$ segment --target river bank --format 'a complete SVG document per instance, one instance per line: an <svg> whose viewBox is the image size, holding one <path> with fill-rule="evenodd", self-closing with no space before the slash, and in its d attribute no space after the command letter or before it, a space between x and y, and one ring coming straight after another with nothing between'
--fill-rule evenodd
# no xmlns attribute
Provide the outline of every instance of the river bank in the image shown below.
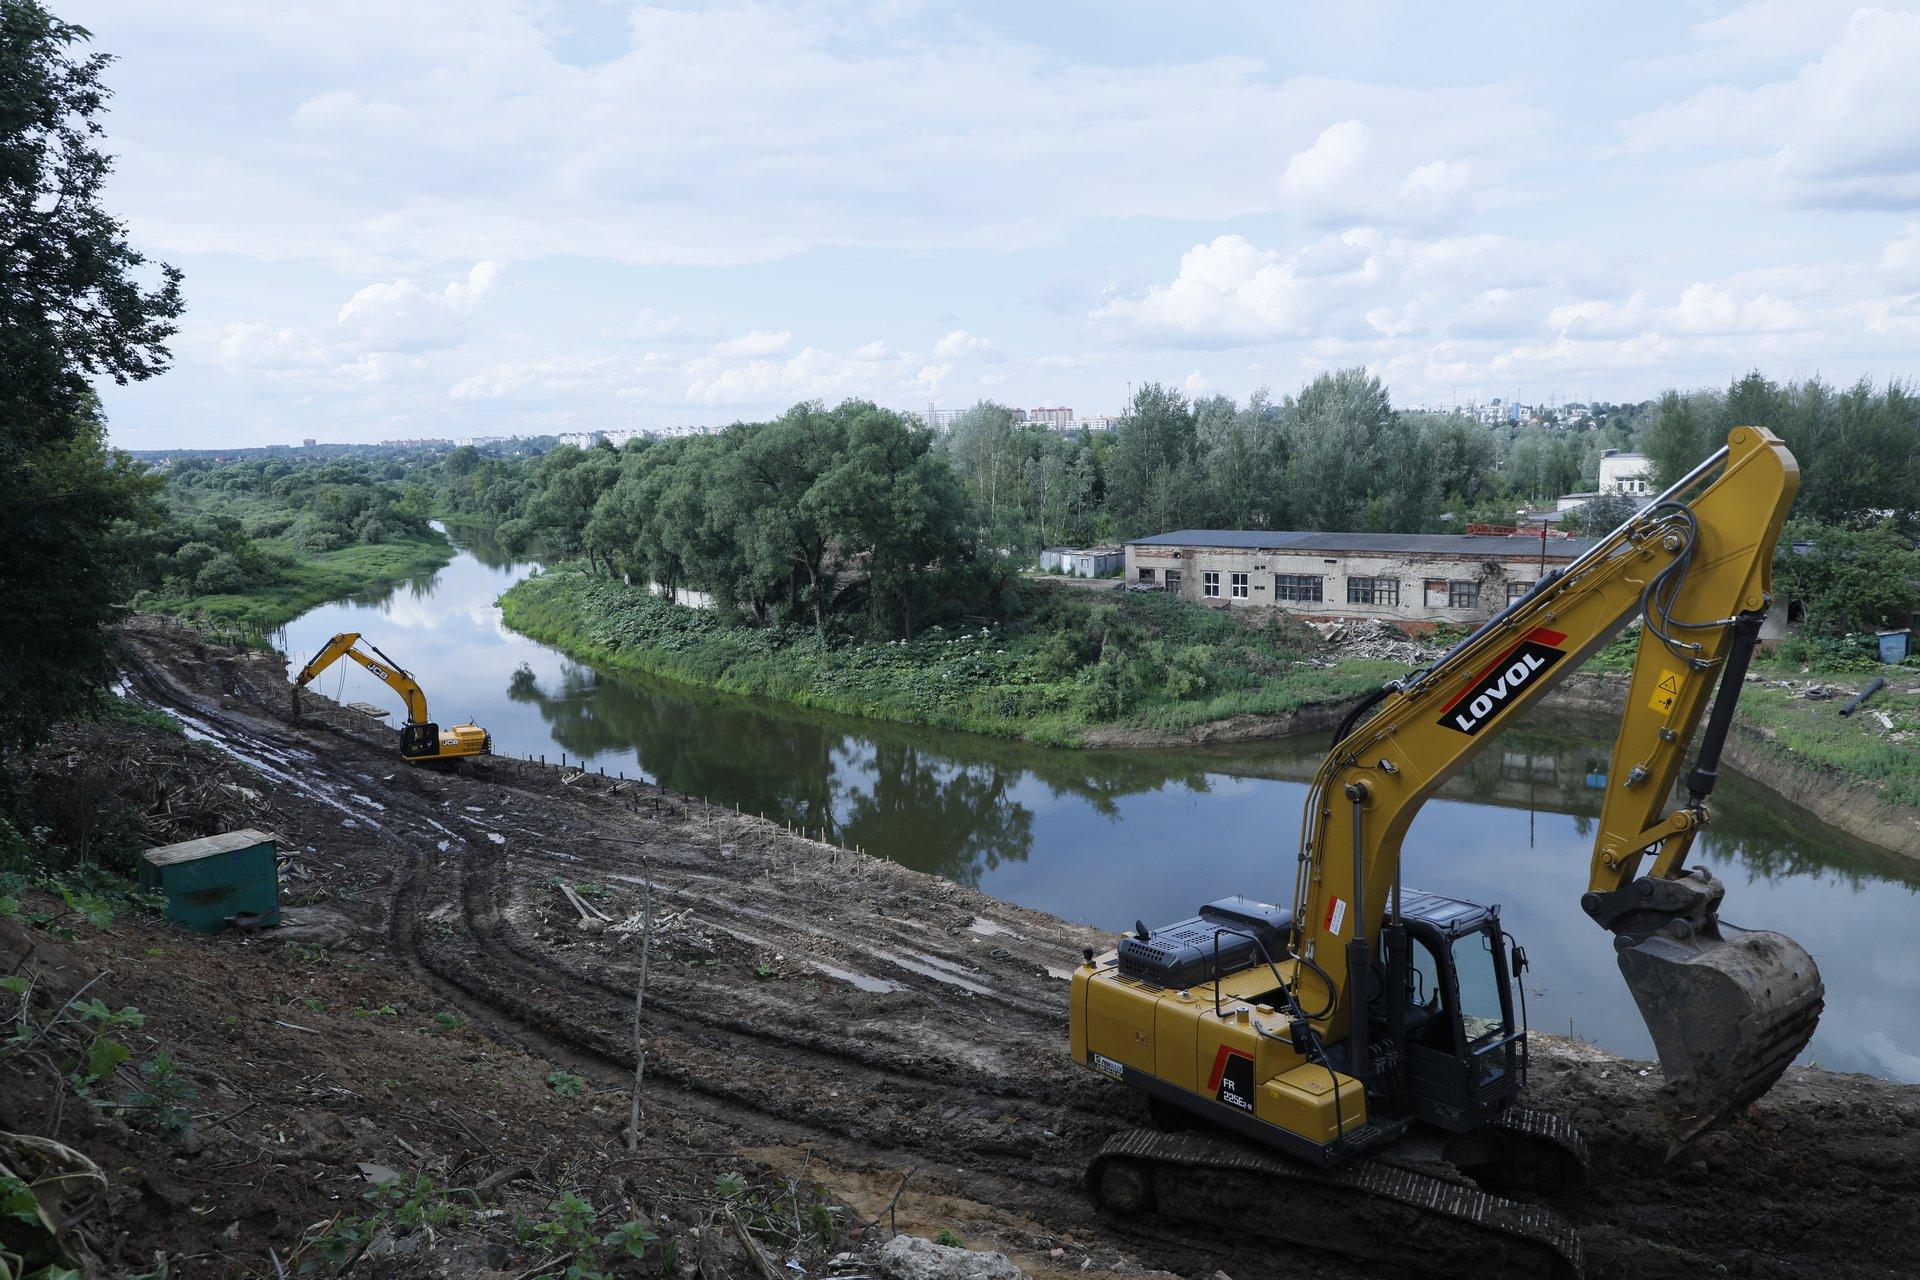
<svg viewBox="0 0 1920 1280"><path fill-rule="evenodd" d="M397 766L391 732L323 698L310 699L306 724L290 724L279 663L157 626L129 634L133 690L173 713L197 739L139 729L112 754L77 738L58 749L61 767L84 771L168 760L206 780L218 823L272 826L289 856L285 926L254 938L195 938L143 921L100 931L82 922L50 985L59 996L106 969L110 1002L154 1010L144 1034L180 1049L180 1067L201 1090L202 1142L190 1150L90 1120L60 1131L109 1170L123 1260L167 1248L205 1275L264 1274L341 1215L379 1241L378 1274L521 1274L564 1248L552 1235L503 1228L564 1220L566 1194L592 1207L603 1234L638 1220L685 1262L709 1245L731 1248L710 1274L752 1273L730 1232L701 1233L731 1206L764 1247L818 1275L826 1252L862 1240L895 1194L900 1229L1004 1251L1035 1277L1178 1274L1338 1280L1381 1272L1258 1238L1258 1229L1155 1231L1097 1216L1078 1185L1079 1167L1112 1131L1141 1119L1139 1100L1064 1061L1065 969L1102 933L635 780L492 757L445 773ZM1739 1123L1669 1164L1653 1117L1659 1074L1573 1041L1538 1035L1528 1100L1579 1122L1595 1158L1591 1191L1554 1206L1575 1225L1592 1274L1896 1277L1908 1267L1908 1233L1884 1229L1901 1189L1914 1185L1920 1088L1796 1067ZM657 915L642 1041L647 1052L645 1140L636 1154L621 1141L634 1062L634 996L648 896ZM480 1193L428 1192L403 1211L367 1194L382 1171ZM15 1127L47 1112L32 1097L0 1090L0 1118ZM473 1211L421 1231L419 1209L441 1212L450 1198ZM584 923L562 880L612 924Z"/></svg>
<svg viewBox="0 0 1920 1280"><path fill-rule="evenodd" d="M329 601L383 589L435 571L451 561L456 551L447 538L437 533L426 537L391 539L375 543L356 543L327 552L311 553L285 547L275 562L275 580L251 586L243 592L172 596L151 592L143 593L137 604L142 611L183 617L260 636ZM259 544L272 551L276 543L263 539Z"/></svg>
<svg viewBox="0 0 1920 1280"><path fill-rule="evenodd" d="M1059 615L1024 635L984 631L932 635L912 644L848 644L828 650L810 635L727 628L702 611L675 607L615 581L562 571L529 577L500 598L504 621L519 631L605 669L665 676L695 686L885 720L969 730L1049 745L1136 751L1251 744L1334 729L1360 694L1405 671L1410 663L1344 656L1302 628L1267 630L1157 597L1119 597L1109 608L1147 634L1135 681L1152 683L1124 713L1101 717L1091 693L1104 688L1097 663L1076 667L1057 658L1074 633ZM1807 688L1853 687L1860 679L1767 668L1750 680L1726 755L1727 763L1842 832L1910 859L1920 859L1920 754L1907 745L1920 730L1920 705L1899 668L1888 668L1895 682L1866 713L1842 720L1834 700L1803 697ZM1622 674L1582 672L1566 679L1545 705L1617 716L1628 680ZM1083 627L1104 601L1080 592L1071 619ZM1224 673L1212 687L1185 685L1180 673L1187 668ZM1207 630L1159 638L1195 620Z"/></svg>
<svg viewBox="0 0 1920 1280"><path fill-rule="evenodd" d="M1309 630L1279 614L1258 620L1195 608L1160 595L1094 594L1071 588L1039 588L1018 625L929 627L912 641L825 643L808 628L732 628L708 611L679 607L613 579L564 568L529 576L498 601L507 626L599 667L666 677L695 686L823 710L1068 747L1089 745L1114 724L1157 735L1166 743L1194 741L1206 727L1239 717L1284 717L1304 712L1303 729L1315 727L1318 707L1352 700L1402 669L1392 662L1361 660L1331 665L1319 656L1325 648Z"/></svg>

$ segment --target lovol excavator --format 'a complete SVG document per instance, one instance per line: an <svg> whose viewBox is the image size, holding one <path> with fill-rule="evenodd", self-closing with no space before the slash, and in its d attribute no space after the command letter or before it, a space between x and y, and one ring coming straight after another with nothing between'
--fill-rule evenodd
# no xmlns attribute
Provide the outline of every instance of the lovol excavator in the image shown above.
<svg viewBox="0 0 1920 1280"><path fill-rule="evenodd" d="M429 719L425 693L412 675L370 642L366 644L377 658L360 650L361 633L336 634L293 679L293 695L297 716L299 691L342 657L353 659L401 696L407 709L407 720L400 730L400 752L409 762L425 764L492 753L490 733L471 722L443 731Z"/></svg>
<svg viewBox="0 0 1920 1280"><path fill-rule="evenodd" d="M1374 692L1348 715L1308 789L1291 907L1231 896L1159 930L1140 925L1102 955L1089 950L1071 980L1071 1052L1078 1063L1147 1094L1156 1126L1118 1133L1088 1166L1088 1189L1104 1208L1138 1222L1157 1216L1223 1225L1438 1274L1502 1259L1531 1274L1578 1275L1579 1244L1558 1214L1527 1199L1575 1189L1585 1173L1585 1146L1565 1120L1515 1106L1529 1068L1522 948L1502 926L1498 908L1401 887L1401 843L1421 804L1528 707L1636 618L1642 630L1581 907L1614 935L1618 964L1649 1028L1661 1062L1668 1157L1768 1090L1813 1035L1825 992L1812 958L1791 938L1722 921L1719 879L1683 861L1706 822L1722 748L1769 600L1771 559L1799 478L1792 454L1765 429L1740 427L1715 454L1562 569L1554 571L1431 665ZM1696 732L1699 744L1677 805L1674 792ZM1329 1225L1363 1205L1352 1231Z"/></svg>

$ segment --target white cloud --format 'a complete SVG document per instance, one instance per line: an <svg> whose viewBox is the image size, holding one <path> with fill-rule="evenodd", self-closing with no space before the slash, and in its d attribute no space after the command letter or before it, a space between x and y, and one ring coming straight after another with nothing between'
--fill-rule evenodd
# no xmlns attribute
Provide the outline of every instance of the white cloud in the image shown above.
<svg viewBox="0 0 1920 1280"><path fill-rule="evenodd" d="M1434 159L1408 166L1409 148L1404 144L1377 146L1375 132L1359 119L1348 119L1325 128L1311 146L1291 156L1278 183L1283 207L1310 226L1399 225L1435 226L1455 221L1472 209L1472 166L1464 161Z"/></svg>
<svg viewBox="0 0 1920 1280"><path fill-rule="evenodd" d="M1493 236L1478 236L1424 240L1389 236L1371 228L1356 228L1338 236L1308 243L1288 253L1260 249L1240 235L1225 235L1186 251L1174 280L1135 297L1112 300L1092 315L1095 331L1116 341L1176 346L1229 347L1293 339L1414 334L1444 325L1464 285L1495 289L1531 288L1542 278L1537 253Z"/></svg>
<svg viewBox="0 0 1920 1280"><path fill-rule="evenodd" d="M991 346L990 342L963 329L955 329L944 336L935 344L934 355L940 360L951 360L970 356L977 357L987 352Z"/></svg>
<svg viewBox="0 0 1920 1280"><path fill-rule="evenodd" d="M917 394L936 388L947 367L931 366L912 372L918 362L908 353L881 359L845 357L809 345L787 359L751 359L739 362L712 355L687 364L684 400L707 405L782 405L812 398L835 402L846 398Z"/></svg>
<svg viewBox="0 0 1920 1280"><path fill-rule="evenodd" d="M365 285L348 298L328 324L276 326L256 320L228 324L212 346L212 358L230 370L251 369L266 371L329 370L362 379L389 380L400 371L425 367L422 361L369 360L376 356L416 355L455 347L467 337L469 320L500 278L502 267L496 262L479 262L463 277L435 290L405 278Z"/></svg>
<svg viewBox="0 0 1920 1280"><path fill-rule="evenodd" d="M1420 221L1448 221L1465 212L1470 202L1472 183L1471 166L1464 162L1436 160L1414 168L1403 180L1397 193L1404 212Z"/></svg>
<svg viewBox="0 0 1920 1280"><path fill-rule="evenodd" d="M1278 184L1286 206L1311 221L1323 223L1364 220L1368 215L1371 192L1367 190L1366 168L1372 145L1372 131L1358 119L1348 119L1326 127L1309 147L1291 156Z"/></svg>
<svg viewBox="0 0 1920 1280"><path fill-rule="evenodd" d="M1899 290L1920 290L1920 222L1910 222L1883 247L1879 259L1879 270L1888 285Z"/></svg>
<svg viewBox="0 0 1920 1280"><path fill-rule="evenodd" d="M1195 369L1183 380L1182 389L1189 400L1200 399L1211 393L1215 384L1199 370Z"/></svg>
<svg viewBox="0 0 1920 1280"><path fill-rule="evenodd" d="M874 340L855 349L851 354L852 359L864 361L876 361L886 358L890 353L888 346L884 341Z"/></svg>
<svg viewBox="0 0 1920 1280"><path fill-rule="evenodd" d="M678 313L662 313L647 307L628 325L618 330L616 335L646 342L690 342L711 340L718 337L718 326L710 322L698 322L690 320Z"/></svg>
<svg viewBox="0 0 1920 1280"><path fill-rule="evenodd" d="M462 379L451 387L448 394L453 400L496 400L531 394L542 396L585 391L613 392L632 383L635 370L630 362L614 357L554 356L501 365Z"/></svg>
<svg viewBox="0 0 1920 1280"><path fill-rule="evenodd" d="M482 299L491 292L501 273L501 263L485 261L473 265L465 280L455 280L439 290L429 290L408 279L370 284L357 291L341 308L335 319L342 334L369 350L418 351L450 345Z"/></svg>
<svg viewBox="0 0 1920 1280"><path fill-rule="evenodd" d="M790 331L769 332L755 329L742 336L717 343L714 348L715 354L723 356L761 356L777 354L784 351L791 345L792 335Z"/></svg>
<svg viewBox="0 0 1920 1280"><path fill-rule="evenodd" d="M317 95L304 101L293 113L290 123L296 132L309 135L387 135L412 128L418 124L418 118L410 109L388 102L365 102L356 92L336 91Z"/></svg>
<svg viewBox="0 0 1920 1280"><path fill-rule="evenodd" d="M1730 158L1762 159L1767 193L1799 204L1833 208L1920 208L1920 75L1920 13L1861 8L1853 11L1822 51L1790 77L1756 85L1716 84L1623 121L1620 128L1629 152L1703 152Z"/></svg>

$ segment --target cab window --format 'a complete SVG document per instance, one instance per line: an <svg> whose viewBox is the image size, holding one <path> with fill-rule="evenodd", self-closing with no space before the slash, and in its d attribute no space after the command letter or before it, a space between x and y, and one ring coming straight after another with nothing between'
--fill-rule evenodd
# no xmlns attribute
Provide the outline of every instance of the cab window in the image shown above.
<svg viewBox="0 0 1920 1280"><path fill-rule="evenodd" d="M1484 931L1459 937L1453 944L1454 965L1460 990L1462 1029L1469 1046L1503 1033L1506 1028L1506 1014L1492 939Z"/></svg>

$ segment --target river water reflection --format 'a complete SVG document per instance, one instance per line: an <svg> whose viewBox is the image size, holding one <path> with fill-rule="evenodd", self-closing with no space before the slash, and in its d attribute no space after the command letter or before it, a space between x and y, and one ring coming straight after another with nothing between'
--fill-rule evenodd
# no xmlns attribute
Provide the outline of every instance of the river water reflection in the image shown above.
<svg viewBox="0 0 1920 1280"><path fill-rule="evenodd" d="M1283 898L1289 893L1302 797L1325 741L1300 739L1223 751L1111 752L1065 751L750 703L648 678L604 675L503 627L494 599L533 568L497 553L481 535L461 533L459 555L442 570L375 595L320 607L287 626L280 641L295 670L337 630L361 630L420 676L441 725L472 717L491 731L499 753L573 759L805 827L1008 900L1114 930L1168 921L1228 892ZM1405 881L1500 906L1535 963L1527 987L1534 1026L1583 1036L1617 1052L1650 1057L1652 1047L1613 962L1609 938L1579 911L1612 728L1558 714L1509 731L1422 811L1406 840ZM1791 933L1817 957L1828 987L1828 1011L1805 1059L1907 1081L1920 1081L1920 934L1914 927L1920 867L1847 839L1734 775L1717 796L1717 821L1693 857L1725 879L1731 920ZM397 708L395 698L363 671L344 663L319 681L327 694Z"/></svg>

